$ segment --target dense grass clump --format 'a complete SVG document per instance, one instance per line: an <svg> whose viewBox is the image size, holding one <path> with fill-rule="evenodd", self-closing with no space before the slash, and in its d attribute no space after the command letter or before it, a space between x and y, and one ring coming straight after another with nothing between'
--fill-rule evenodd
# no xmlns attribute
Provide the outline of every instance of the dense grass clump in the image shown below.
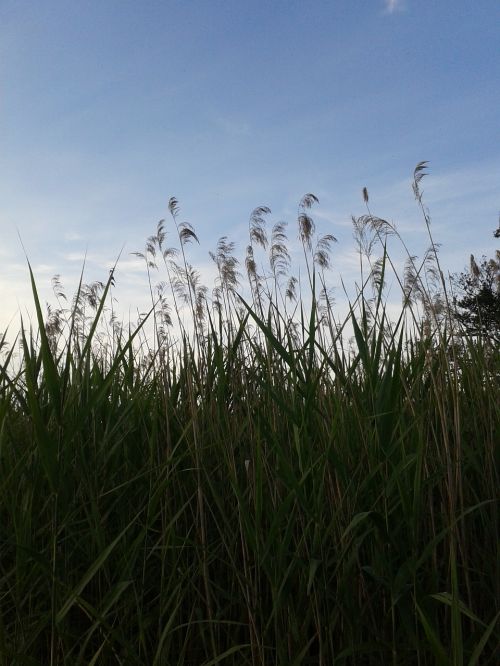
<svg viewBox="0 0 500 666"><path fill-rule="evenodd" d="M263 206L252 214L246 264L250 287L241 290L230 242L222 238L213 257L220 275L210 300L184 253L188 241L197 239L192 227L177 224L177 202L170 203L179 241L179 255L166 248L163 222L141 254L150 275L162 259L167 280L151 288L152 310L136 331L126 334L113 317L105 339L101 326L113 284L113 273L105 285L81 285L69 311L43 316L31 273L38 325L20 331L18 344L5 350L0 369L0 665L62 665L343 664L494 664L498 640L500 585L498 529L499 354L486 340L463 337L453 321L444 288L433 292L432 278L440 279L434 243L421 265L412 256L400 281L404 303L400 317L392 323L385 312L384 285L393 266L386 245L395 228L368 213L355 221L362 278L346 318L336 320L325 278L333 236L322 236L314 245L314 224L308 211L316 198L307 194L299 208L299 238L303 246L306 284L295 302L284 225L275 225L268 245ZM270 250L269 276L258 275L256 252ZM147 348L143 332L151 322L155 340ZM178 343L173 343L172 312L177 313ZM418 202L421 164L414 181Z"/></svg>

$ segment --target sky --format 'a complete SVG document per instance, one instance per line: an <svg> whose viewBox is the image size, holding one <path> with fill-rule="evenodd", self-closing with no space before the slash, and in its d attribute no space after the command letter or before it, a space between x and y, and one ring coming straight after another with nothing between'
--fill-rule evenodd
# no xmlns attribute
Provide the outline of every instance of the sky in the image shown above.
<svg viewBox="0 0 500 666"><path fill-rule="evenodd" d="M51 276L59 274L69 293L75 287L86 255L86 280L105 280L120 251L116 294L124 310L143 309L147 298L144 265L130 253L140 250L160 219L168 216L167 201L174 195L180 203L181 218L193 224L201 243L189 247L189 258L210 284L215 273L208 254L223 234L235 241L241 259L248 241L248 218L253 208L262 204L271 207L270 222L287 220L292 250L297 251L296 208L302 195L312 191L320 200L311 213L322 232L336 235L331 282L352 276L356 264L350 219L365 212L361 188L369 189L371 212L395 224L414 254L421 255L430 242L410 186L415 164L428 159L428 176L423 180L424 200L430 211L434 240L441 243L441 257L445 271L463 271L471 256L493 255L500 202L500 1L362 0L231 0L43 0L0 0L0 332L30 308L31 299L25 252L32 265L42 299L51 301Z"/></svg>

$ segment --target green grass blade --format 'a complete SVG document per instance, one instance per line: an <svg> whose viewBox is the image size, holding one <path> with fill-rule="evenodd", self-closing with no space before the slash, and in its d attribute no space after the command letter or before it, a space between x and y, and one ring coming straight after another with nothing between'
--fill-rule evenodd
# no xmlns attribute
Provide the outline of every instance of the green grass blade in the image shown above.
<svg viewBox="0 0 500 666"><path fill-rule="evenodd" d="M106 548L92 564L76 586L73 589L60 609L57 613L55 618L56 624L60 624L77 600L79 596L88 584L104 564L110 555L130 528L137 520L142 513L142 509Z"/></svg>
<svg viewBox="0 0 500 666"><path fill-rule="evenodd" d="M40 338L41 354L44 371L44 377L48 391L51 397L51 404L59 421L61 416L61 405L60 380L47 336L39 299L36 284L31 266L28 260L28 265L30 276L32 291L35 304L36 314Z"/></svg>
<svg viewBox="0 0 500 666"><path fill-rule="evenodd" d="M489 640L500 618L500 612L498 612L490 623L487 627L482 636L480 640L474 649L470 659L468 662L468 666L477 666L477 665L485 647ZM497 634L497 650L500 643L500 636Z"/></svg>

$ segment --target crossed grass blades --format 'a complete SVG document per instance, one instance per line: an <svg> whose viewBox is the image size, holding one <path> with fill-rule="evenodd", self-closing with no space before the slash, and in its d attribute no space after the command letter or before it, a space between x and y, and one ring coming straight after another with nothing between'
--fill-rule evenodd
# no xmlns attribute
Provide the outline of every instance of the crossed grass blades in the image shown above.
<svg viewBox="0 0 500 666"><path fill-rule="evenodd" d="M151 309L133 330L126 330L114 314L114 272L105 283L81 284L69 305L58 277L54 282L56 303L44 318L30 266L36 324L22 327L15 344L9 347L3 334L0 374L0 662L4 666L91 665L363 664L474 665L497 663L500 586L498 536L499 357L487 340L463 336L453 316L420 188L424 162L414 172L414 191L429 233L430 247L422 261L411 255L393 226L371 214L367 190L363 194L367 214L352 220L361 273L346 318L339 320L327 278L335 237L316 235L312 211L317 199L308 193L298 207L298 237L303 256L300 273L293 272L286 224L278 222L267 232L268 208L259 206L251 215L245 261L240 265L228 238L221 238L213 255L218 277L211 295L189 261L188 244L198 240L193 227L180 223L178 201L170 200L172 247L163 221L140 254L149 278ZM401 286L402 313L394 323L386 313L385 286L389 275ZM403 275L398 275L388 247L399 242L408 256Z"/></svg>

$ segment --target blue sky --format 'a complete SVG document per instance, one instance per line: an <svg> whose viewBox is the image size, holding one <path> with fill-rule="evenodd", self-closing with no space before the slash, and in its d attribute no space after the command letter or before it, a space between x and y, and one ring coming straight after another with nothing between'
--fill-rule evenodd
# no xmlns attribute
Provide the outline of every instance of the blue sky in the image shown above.
<svg viewBox="0 0 500 666"><path fill-rule="evenodd" d="M364 214L361 188L368 187L372 212L397 224L414 254L421 254L428 243L410 185L412 170L420 160L430 160L430 173L423 186L436 240L442 243L443 267L454 272L467 266L469 254L492 254L500 200L500 3L496 0L467 1L431 0L228 1L30 0L0 0L0 329L31 301L20 232L43 296L49 298L51 276L58 272L71 291L87 251L87 280L102 279L124 245L116 292L124 308L145 297L142 269L130 253L141 248L167 210L168 198L178 198L184 218L194 225L202 245L190 249L192 262L210 274L209 252L223 234L235 240L243 257L249 212L257 205L269 205L272 221L284 219L290 223L290 237L294 242L297 204L303 193L314 192L321 201L314 211L320 229L338 236L333 260L332 285L354 268L350 215Z"/></svg>

